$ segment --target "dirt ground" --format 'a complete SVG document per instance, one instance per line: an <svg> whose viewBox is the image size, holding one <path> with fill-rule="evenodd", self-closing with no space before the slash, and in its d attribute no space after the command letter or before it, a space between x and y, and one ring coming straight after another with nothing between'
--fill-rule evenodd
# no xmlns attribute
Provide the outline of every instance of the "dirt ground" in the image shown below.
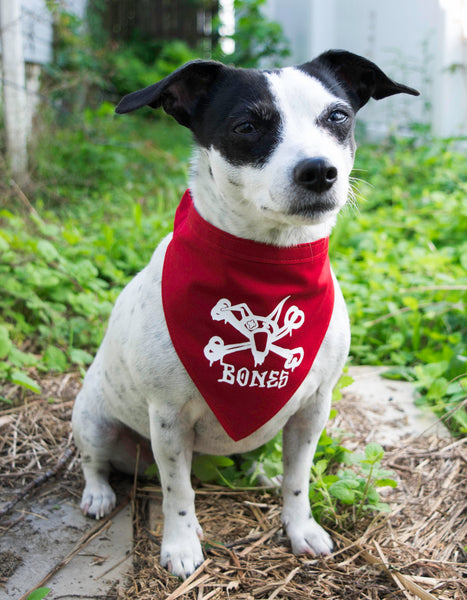
<svg viewBox="0 0 467 600"><path fill-rule="evenodd" d="M334 553L326 559L292 555L280 524L281 499L275 490L233 490L217 486L197 484L197 513L205 535L205 562L185 583L171 576L158 565L161 536L160 493L158 486L142 482L127 485L134 512L133 568L126 589L111 588L105 597L109 600L144 600L185 598L191 600L226 599L238 600L275 599L400 599L413 598L446 600L467 598L467 506L466 489L467 457L466 439L441 439L428 433L421 436L407 438L385 449L384 465L397 475L398 487L389 491L384 500L392 506L389 514L367 514L354 525L343 528L330 523L336 547ZM75 373L42 381L43 394L17 397L15 388L2 389L1 394L19 404L0 410L0 536L7 536L21 518L11 505L23 495L41 498L57 494L68 502L78 502L83 485L77 455L72 442L70 418L74 398L79 387L79 378ZM353 396L348 393L338 405L338 415L328 429L331 435L344 431L343 444L351 449L364 446L370 439L370 423ZM0 588L13 573L22 558L13 549L0 555Z"/></svg>

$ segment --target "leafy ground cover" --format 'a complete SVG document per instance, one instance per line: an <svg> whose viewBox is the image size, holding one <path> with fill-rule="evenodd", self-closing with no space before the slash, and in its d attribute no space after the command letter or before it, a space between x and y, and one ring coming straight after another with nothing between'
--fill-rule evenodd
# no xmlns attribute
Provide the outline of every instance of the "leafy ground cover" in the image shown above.
<svg viewBox="0 0 467 600"><path fill-rule="evenodd" d="M394 366L388 376L412 380L419 393L419 402L430 404L440 416L448 413L453 431L467 432L466 410L459 407L466 399L467 331L466 307L467 291L467 201L467 165L464 154L454 151L455 143L432 140L417 145L415 139L398 139L376 147L365 147L360 150L355 173L364 182L359 182L358 193L362 200L358 213L350 210L343 216L332 241L334 261L347 302L352 323L352 358L358 364L385 364Z"/></svg>
<svg viewBox="0 0 467 600"><path fill-rule="evenodd" d="M31 366L42 371L64 371L75 365L82 367L89 363L100 340L113 303L125 283L147 263L156 244L171 229L173 209L185 184L189 144L185 132L160 120L155 129L142 121L139 128L131 122L114 118L112 107L105 105L98 111L85 113L83 122L76 127L54 129L52 135L39 140L36 152L36 180L34 208L22 192L12 193L1 209L0 262L2 321L0 325L0 376L28 387L38 388L25 371Z"/></svg>

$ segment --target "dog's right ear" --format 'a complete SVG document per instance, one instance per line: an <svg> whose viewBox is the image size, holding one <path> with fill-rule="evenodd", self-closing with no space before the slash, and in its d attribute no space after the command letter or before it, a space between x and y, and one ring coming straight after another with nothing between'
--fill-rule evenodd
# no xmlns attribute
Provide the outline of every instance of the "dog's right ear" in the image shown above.
<svg viewBox="0 0 467 600"><path fill-rule="evenodd" d="M161 107L182 125L190 128L193 115L202 100L206 97L211 87L222 71L228 68L221 63L214 61L206 61L197 59L187 63L159 82L143 89L124 96L115 110L118 114L127 113L147 105L155 109Z"/></svg>

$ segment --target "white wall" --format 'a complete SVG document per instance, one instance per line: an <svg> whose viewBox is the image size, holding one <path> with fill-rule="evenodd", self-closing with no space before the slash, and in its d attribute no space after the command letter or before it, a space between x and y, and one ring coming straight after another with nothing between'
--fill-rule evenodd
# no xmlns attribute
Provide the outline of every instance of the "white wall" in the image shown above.
<svg viewBox="0 0 467 600"><path fill-rule="evenodd" d="M377 102L372 102L360 113L368 127L369 133L378 134L414 121L430 123L436 134L444 136L467 135L467 0L393 0L386 2L371 0L288 0L286 4L280 0L268 0L267 15L280 22L291 44L293 54L289 64L303 62L330 48L342 48L362 55L374 61L391 77L421 91L423 96L417 98L400 95ZM448 68L454 64L458 65L454 71Z"/></svg>

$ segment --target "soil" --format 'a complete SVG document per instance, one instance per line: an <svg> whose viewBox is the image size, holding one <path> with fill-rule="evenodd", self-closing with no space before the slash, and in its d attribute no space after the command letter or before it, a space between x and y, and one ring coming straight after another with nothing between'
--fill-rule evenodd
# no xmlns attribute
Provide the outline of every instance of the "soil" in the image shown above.
<svg viewBox="0 0 467 600"><path fill-rule="evenodd" d="M0 582L4 582L10 578L23 561L21 557L16 555L10 551L0 552Z"/></svg>

